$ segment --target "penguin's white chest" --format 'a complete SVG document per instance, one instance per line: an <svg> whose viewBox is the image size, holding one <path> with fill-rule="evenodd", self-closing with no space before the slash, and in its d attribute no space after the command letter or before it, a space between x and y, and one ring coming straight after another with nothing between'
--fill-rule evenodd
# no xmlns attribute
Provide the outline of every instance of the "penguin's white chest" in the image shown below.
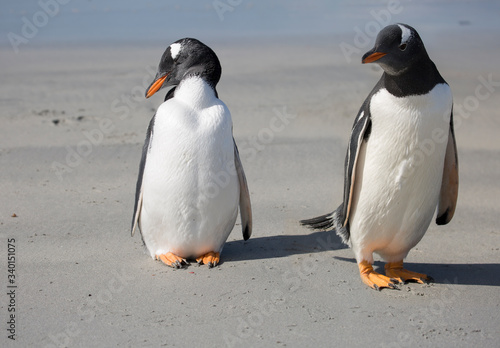
<svg viewBox="0 0 500 348"><path fill-rule="evenodd" d="M219 252L233 227L238 210L239 186L234 163L234 149L231 117L225 105L215 97L210 100L201 101L202 107L193 107L183 102L177 96L163 103L157 111L153 132L144 170L143 183L143 202L141 214L141 229L145 243L152 256L169 252L185 258L196 257L211 251Z"/></svg>
<svg viewBox="0 0 500 348"><path fill-rule="evenodd" d="M387 260L400 260L405 257L409 250L419 242L429 225L437 205L442 178L444 160L449 128L452 100L451 94L448 84L438 84L429 94L399 98L382 89L372 97L370 108L372 125L369 138L361 147L359 156L354 189L352 215L350 221L350 230L353 247L358 257L370 260L372 252L377 252Z"/></svg>

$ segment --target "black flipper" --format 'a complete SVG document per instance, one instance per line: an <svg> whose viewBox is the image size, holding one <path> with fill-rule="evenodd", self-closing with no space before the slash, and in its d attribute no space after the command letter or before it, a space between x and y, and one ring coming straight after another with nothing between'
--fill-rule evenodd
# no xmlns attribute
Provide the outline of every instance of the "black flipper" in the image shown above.
<svg viewBox="0 0 500 348"><path fill-rule="evenodd" d="M442 182L440 192L439 205L438 203L436 222L439 225L444 225L451 221L455 211L457 201L459 181L458 170L458 160L455 136L453 125L453 112L450 119L450 127L444 164Z"/></svg>
<svg viewBox="0 0 500 348"><path fill-rule="evenodd" d="M337 233L346 243L350 237L350 232L348 226L349 215L351 210L354 187L359 154L363 142L368 138L371 127L371 123L369 110L364 110L359 113L352 129L345 161L344 186L344 190L343 203L334 211L333 216Z"/></svg>
<svg viewBox="0 0 500 348"><path fill-rule="evenodd" d="M243 236L244 240L248 240L252 233L252 214L250 197L245 174L240 160L239 153L237 146L233 137L234 149L235 166L238 177L240 189L240 193L239 204L241 223Z"/></svg>
<svg viewBox="0 0 500 348"><path fill-rule="evenodd" d="M145 142L143 146L142 155L140 163L138 177L136 185L136 189L134 211L133 218L131 226L131 235L133 236L135 232L136 227L138 226L140 231L140 213L142 205L142 184L145 165L147 156L152 139L153 135L153 130L156 114L155 114L151 120L148 127Z"/></svg>
<svg viewBox="0 0 500 348"><path fill-rule="evenodd" d="M327 214L310 219L300 221L300 223L314 229L327 229L333 226L338 236L339 235L346 244L350 239L349 223L349 217L352 201L352 196L354 188L354 183L356 172L357 160L363 141L367 141L371 131L371 121L369 107L369 102L374 94L381 88L381 79L362 105L353 125L346 156L344 168L344 188L343 203L332 213Z"/></svg>

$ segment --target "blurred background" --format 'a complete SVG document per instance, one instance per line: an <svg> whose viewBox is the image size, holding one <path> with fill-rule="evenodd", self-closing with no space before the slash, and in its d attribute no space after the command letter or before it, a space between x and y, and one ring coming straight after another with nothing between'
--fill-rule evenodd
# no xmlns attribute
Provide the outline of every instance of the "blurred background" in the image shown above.
<svg viewBox="0 0 500 348"><path fill-rule="evenodd" d="M486 77L497 70L498 51L500 47L500 0L464 1L437 0L433 1L388 0L380 1L274 0L270 1L230 0L133 1L129 0L55 0L9 1L2 0L0 14L0 96L4 135L1 139L10 146L32 144L62 145L73 142L83 127L94 128L100 118L112 118L115 123L117 136L109 135L103 139L103 143L118 141L141 142L144 134L129 129L142 130L163 97L161 93L148 100L144 100L144 90L153 78L160 56L169 44L183 37L195 37L214 49L223 65L223 76L218 87L220 94L233 112L236 136L255 134L267 124L273 109L285 106L299 115L294 127L287 128L287 135L304 136L308 129L312 136L331 136L332 130L340 129L338 136L346 137L343 126L348 128L361 103L382 73L376 63L361 67L360 57L373 46L377 33L386 25L400 22L409 24L416 28L422 38L431 57L453 89L456 104L460 105L474 90L480 76ZM479 139L468 137L471 147L485 139L496 139L490 123L496 124L496 118L491 116L496 107L492 98L481 102L480 111L468 124L468 131L477 125L480 130L484 125L489 132ZM41 132L35 127L27 125L28 120L42 126L67 126L67 133L50 127ZM21 139L16 134L20 131L30 135Z"/></svg>
<svg viewBox="0 0 500 348"><path fill-rule="evenodd" d="M368 20L377 20L377 12L379 21L386 20L381 12L389 10L391 14L391 22L407 22L421 30L458 30L462 27L478 30L499 30L500 2L494 0L476 1L452 1L448 0L434 1L368 1L364 0L342 1L314 0L310 1L286 0L261 1L241 0L193 0L171 1L149 0L144 1L120 0L64 0L8 1L2 0L0 14L0 45L12 45L8 33L23 36L23 29L30 31L28 22L35 26L35 35L28 42L33 45L56 44L108 43L173 41L178 38L190 36L208 39L224 39L265 36L272 37L283 37L301 35L326 35L352 33L355 25L363 29ZM20 44L21 49L27 44Z"/></svg>

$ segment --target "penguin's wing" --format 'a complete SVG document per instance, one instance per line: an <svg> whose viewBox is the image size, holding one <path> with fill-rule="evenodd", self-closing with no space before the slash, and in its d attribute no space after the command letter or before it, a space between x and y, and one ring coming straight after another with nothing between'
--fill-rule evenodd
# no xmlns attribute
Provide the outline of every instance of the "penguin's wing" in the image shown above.
<svg viewBox="0 0 500 348"><path fill-rule="evenodd" d="M250 197L246 179L242 164L239 156L239 152L236 144L233 137L234 149L235 167L239 182L240 190L239 204L242 230L244 240L248 240L252 233L252 214Z"/></svg>
<svg viewBox="0 0 500 348"><path fill-rule="evenodd" d="M347 224L351 208L357 167L360 150L363 142L369 135L371 127L371 122L369 108L363 106L355 121L352 130L347 151L345 162L344 185L344 195L342 207L337 210L337 218L344 228Z"/></svg>
<svg viewBox="0 0 500 348"><path fill-rule="evenodd" d="M151 120L148 127L145 142L143 147L138 176L136 187L135 203L132 223L131 230L131 235L134 236L135 231L136 227L140 227L140 214L141 212L143 195L142 186L143 177L146 160L153 134L153 128L155 120L156 113Z"/></svg>
<svg viewBox="0 0 500 348"><path fill-rule="evenodd" d="M445 158L444 163L444 167L437 214L436 221L437 225L444 225L451 221L455 211L457 201L459 181L458 172L458 160L454 130L453 125L453 112L450 119L450 126Z"/></svg>

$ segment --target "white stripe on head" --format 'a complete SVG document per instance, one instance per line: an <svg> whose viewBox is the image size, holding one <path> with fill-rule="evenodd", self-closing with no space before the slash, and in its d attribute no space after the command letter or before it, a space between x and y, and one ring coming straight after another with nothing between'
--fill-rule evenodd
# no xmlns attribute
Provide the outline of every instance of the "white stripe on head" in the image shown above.
<svg viewBox="0 0 500 348"><path fill-rule="evenodd" d="M400 45L401 44L406 43L408 42L412 35L411 30L405 26L404 25L398 24L398 25L402 31L402 36Z"/></svg>
<svg viewBox="0 0 500 348"><path fill-rule="evenodd" d="M179 53L181 49L181 44L179 43L174 43L170 45L170 48L172 59L175 60Z"/></svg>

